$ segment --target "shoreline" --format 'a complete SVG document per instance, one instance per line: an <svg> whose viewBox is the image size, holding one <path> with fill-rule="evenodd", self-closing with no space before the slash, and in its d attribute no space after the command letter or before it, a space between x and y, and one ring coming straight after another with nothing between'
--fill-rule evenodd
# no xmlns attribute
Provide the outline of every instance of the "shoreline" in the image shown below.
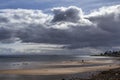
<svg viewBox="0 0 120 80"><path fill-rule="evenodd" d="M59 75L63 74L61 75L69 74L73 74L86 72L101 71L112 69L117 68L119 68L119 66L115 65L109 67L108 65L103 65L105 66L100 66L90 67L86 67L81 69L79 68L71 68L67 69L63 68L55 69L57 68L53 69L27 69L29 70L25 69L23 69L19 70L21 69L11 70L0 70L0 74L10 74L25 75Z"/></svg>
<svg viewBox="0 0 120 80"><path fill-rule="evenodd" d="M0 70L0 80L59 80L66 79L68 80L75 77L76 79L76 77L84 79L89 78L94 75L98 74L99 72L108 70L113 69L119 68L120 67L120 63L115 63L108 60L95 60L83 61L85 62L74 60L75 61L71 60L70 61L66 61L49 63L45 64L38 68L34 68L30 69L29 68L25 69L27 68L21 69L6 69ZM28 63L24 63L21 65L22 64L17 65L17 66L28 65L30 64ZM15 65L15 64L13 65L11 66L15 66Z"/></svg>
<svg viewBox="0 0 120 80"><path fill-rule="evenodd" d="M48 67L44 67L36 69L37 68L33 69L10 69L0 70L0 74L10 74L25 75L54 75L69 74L73 74L85 72L94 71L99 71L111 69L120 67L119 66L119 64L115 64L103 61L89 61L82 63L84 62L76 61L63 61L65 62L55 63L47 64L43 65Z"/></svg>
<svg viewBox="0 0 120 80"><path fill-rule="evenodd" d="M62 74L56 74L52 75L54 74L46 75L38 75L24 74L15 74L14 72L14 74L10 71L12 73L6 74L1 74L0 72L0 80L64 80L62 79L67 80L72 80L70 79L78 80L94 80L92 79L97 77L95 76L99 77L99 74L103 73L101 72L106 72L107 71L116 69L120 68L120 65L119 67L115 66L117 67L113 67L104 69L99 70L101 69L97 70L99 69L92 71L91 70L89 71L76 73L72 73ZM103 68L102 66L101 68Z"/></svg>

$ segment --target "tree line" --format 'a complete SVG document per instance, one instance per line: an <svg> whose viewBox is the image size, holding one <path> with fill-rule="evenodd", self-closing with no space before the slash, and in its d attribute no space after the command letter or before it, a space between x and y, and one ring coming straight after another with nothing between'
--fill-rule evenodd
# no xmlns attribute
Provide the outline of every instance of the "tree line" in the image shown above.
<svg viewBox="0 0 120 80"><path fill-rule="evenodd" d="M100 56L113 56L120 57L120 51L107 51L105 52L100 54Z"/></svg>

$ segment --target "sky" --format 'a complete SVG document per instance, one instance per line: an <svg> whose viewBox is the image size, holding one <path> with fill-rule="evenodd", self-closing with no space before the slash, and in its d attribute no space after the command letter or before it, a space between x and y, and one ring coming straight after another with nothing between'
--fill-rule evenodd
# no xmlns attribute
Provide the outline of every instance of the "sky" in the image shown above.
<svg viewBox="0 0 120 80"><path fill-rule="evenodd" d="M120 48L120 1L118 0L58 0L6 0L0 0L0 50L2 55L9 54L62 54L94 54L103 52L109 50L119 50Z"/></svg>
<svg viewBox="0 0 120 80"><path fill-rule="evenodd" d="M75 6L79 7L83 9L83 11L88 12L91 10L99 8L105 6L115 5L120 3L120 1L118 0L0 0L0 9L15 9L19 8L26 9L38 9L43 10L45 11L50 9L54 7L62 7L60 6L64 7Z"/></svg>

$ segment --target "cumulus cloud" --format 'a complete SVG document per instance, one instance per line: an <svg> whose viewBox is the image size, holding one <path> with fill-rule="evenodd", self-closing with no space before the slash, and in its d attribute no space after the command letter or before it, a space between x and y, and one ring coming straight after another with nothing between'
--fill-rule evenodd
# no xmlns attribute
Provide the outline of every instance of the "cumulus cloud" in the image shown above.
<svg viewBox="0 0 120 80"><path fill-rule="evenodd" d="M73 6L71 6L67 8L64 7L54 8L52 10L54 14L54 17L52 21L54 22L63 21L77 22L83 17L83 14L81 9L77 7Z"/></svg>
<svg viewBox="0 0 120 80"><path fill-rule="evenodd" d="M9 10L11 9L0 10L0 41L8 39L15 38L14 40L18 39L26 43L30 42L37 43L44 43L66 45L62 48L68 48L73 49L87 47L95 47L93 48L102 47L107 47L120 46L119 44L120 42L120 17L120 5L115 5L117 6L112 6L100 8L99 10L94 11L87 15L83 14L84 13L81 8L76 7L72 6L68 7L64 7L54 8L52 9L53 13L54 14L46 14L39 10L33 10L19 9L15 9Z"/></svg>

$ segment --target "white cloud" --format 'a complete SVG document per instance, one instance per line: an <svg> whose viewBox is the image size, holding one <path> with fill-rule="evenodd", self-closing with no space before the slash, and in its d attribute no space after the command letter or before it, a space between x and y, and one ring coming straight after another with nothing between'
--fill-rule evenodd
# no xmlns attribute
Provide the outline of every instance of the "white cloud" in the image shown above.
<svg viewBox="0 0 120 80"><path fill-rule="evenodd" d="M36 10L16 9L10 9L0 10L0 40L1 42L5 40L5 42L13 42L20 41L26 43L42 43L60 45L64 45L64 48L72 48L70 49L83 48L89 47L93 48L106 47L120 46L119 44L120 42L120 35L119 37L120 31L120 5L116 5L116 6L105 7L101 8L100 9L90 13L91 14L85 15L81 8L76 7L72 6L68 7L64 7L54 8L53 9L52 8L53 14L46 14L44 13L40 10ZM13 40L11 41L8 40Z"/></svg>

